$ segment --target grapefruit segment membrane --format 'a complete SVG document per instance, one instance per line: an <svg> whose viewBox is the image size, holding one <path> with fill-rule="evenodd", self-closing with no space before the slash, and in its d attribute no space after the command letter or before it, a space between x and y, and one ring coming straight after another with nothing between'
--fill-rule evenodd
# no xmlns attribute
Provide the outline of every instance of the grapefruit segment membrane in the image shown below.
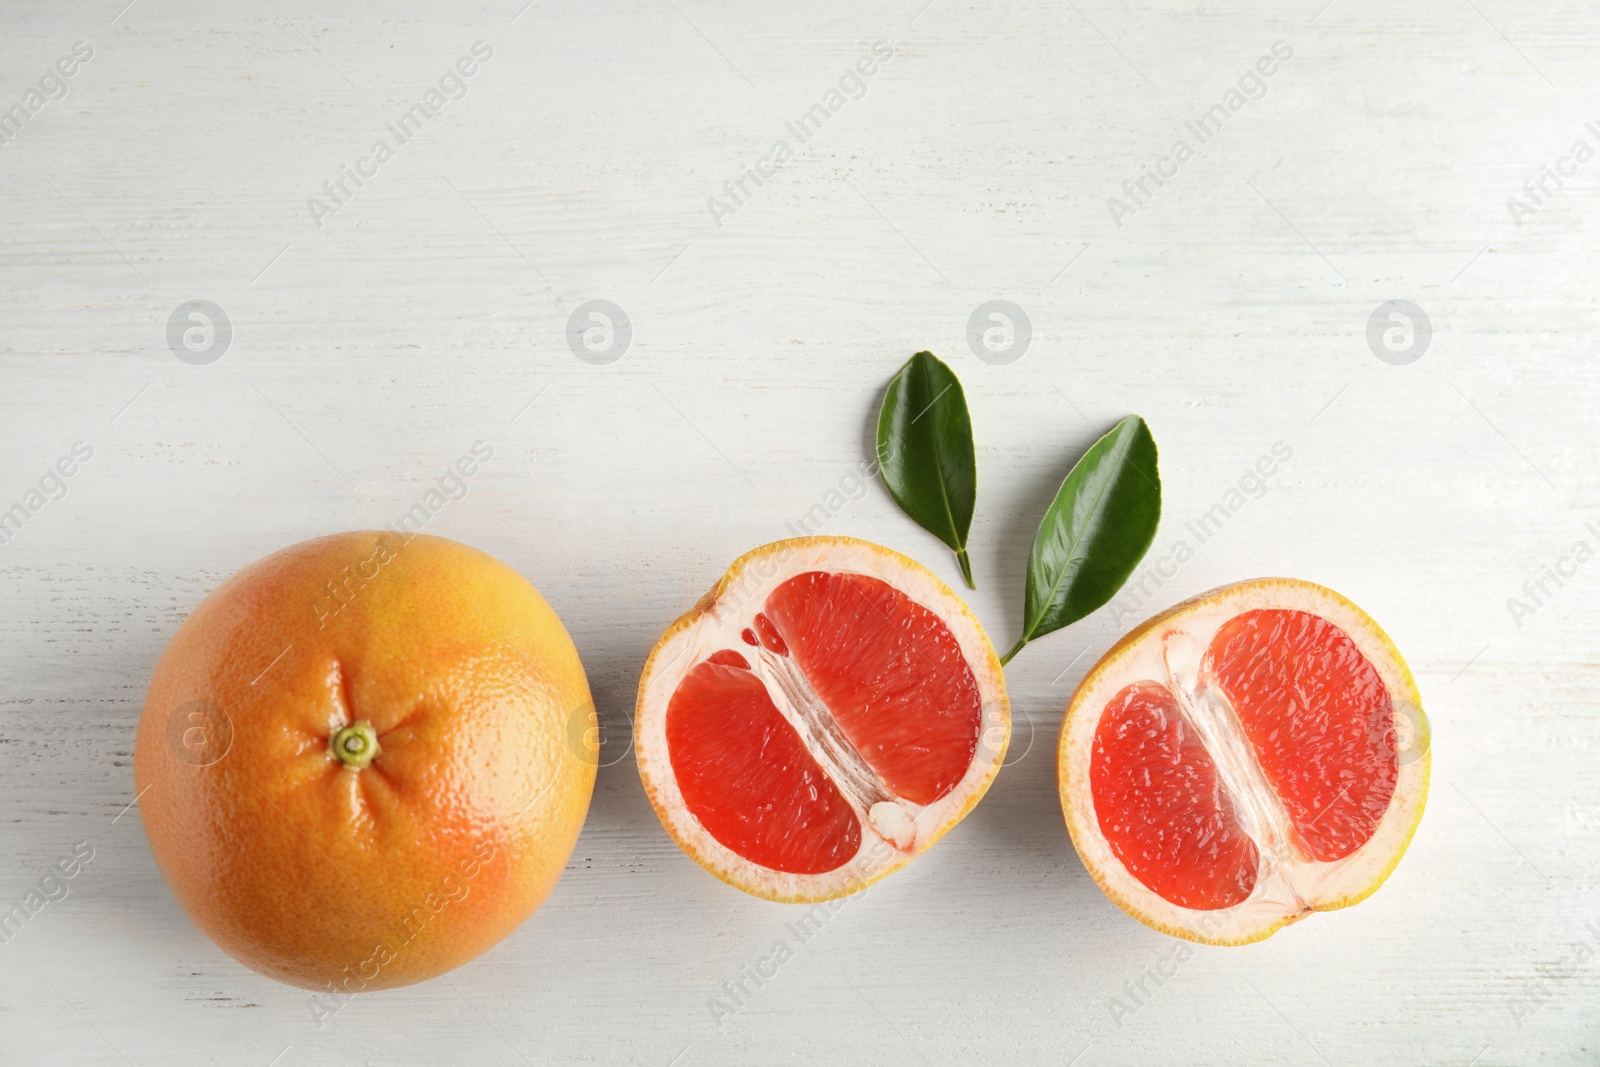
<svg viewBox="0 0 1600 1067"><path fill-rule="evenodd" d="M1107 706L1095 734L1090 781L1098 810L1106 813L1099 823L1115 855L1139 881L1167 900L1187 908L1210 910L1236 905L1248 899L1257 879L1258 848L1242 827L1220 783L1216 765L1170 691L1156 683L1140 682L1124 687Z"/></svg>
<svg viewBox="0 0 1600 1067"><path fill-rule="evenodd" d="M861 826L847 801L824 773L749 668L726 665L721 652L692 668L673 696L668 710L667 736L680 789L691 812L719 841L755 862L781 871L814 874L834 869L852 857L860 846Z"/></svg>
<svg viewBox="0 0 1600 1067"><path fill-rule="evenodd" d="M793 637L793 660L852 747L862 755L892 793L922 806L948 795L966 771L980 738L982 697L955 638L937 615L878 578L812 571L783 582L767 599L779 633Z"/></svg>
<svg viewBox="0 0 1600 1067"><path fill-rule="evenodd" d="M1336 861L1371 838L1393 795L1398 771L1391 696L1381 677L1350 636L1319 616L1303 611L1261 609L1235 616L1213 637L1209 654L1219 689L1227 697L1273 791L1279 796L1300 842L1317 861Z"/></svg>
<svg viewBox="0 0 1600 1067"><path fill-rule="evenodd" d="M641 778L665 829L691 857L719 877L757 896L784 901L821 901L849 893L904 865L948 831L981 797L1003 760L1011 720L999 661L976 619L953 592L922 566L881 546L843 537L809 537L771 544L743 556L696 608L669 627L647 662L641 682L635 726Z"/></svg>
<svg viewBox="0 0 1600 1067"><path fill-rule="evenodd" d="M1345 907L1369 896L1397 864L1421 817L1429 774L1426 722L1412 675L1385 633L1354 604L1322 586L1290 579L1261 579L1226 587L1185 602L1130 632L1091 670L1068 706L1057 761L1067 826L1089 872L1119 906L1150 926L1187 939L1227 945L1259 940L1314 911Z"/></svg>

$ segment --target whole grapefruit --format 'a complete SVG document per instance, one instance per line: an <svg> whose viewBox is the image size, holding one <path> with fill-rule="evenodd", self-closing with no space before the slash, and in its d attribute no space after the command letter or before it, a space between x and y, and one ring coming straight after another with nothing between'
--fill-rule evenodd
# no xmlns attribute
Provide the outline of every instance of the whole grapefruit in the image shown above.
<svg viewBox="0 0 1600 1067"><path fill-rule="evenodd" d="M441 537L357 531L299 543L244 568L204 600L175 634L153 676L136 741L135 777L145 829L165 879L192 920L225 951L252 969L290 984L343 994L404 985L442 974L485 952L521 924L551 892L579 835L599 763L593 705L578 654L558 616L523 577L489 555Z"/></svg>

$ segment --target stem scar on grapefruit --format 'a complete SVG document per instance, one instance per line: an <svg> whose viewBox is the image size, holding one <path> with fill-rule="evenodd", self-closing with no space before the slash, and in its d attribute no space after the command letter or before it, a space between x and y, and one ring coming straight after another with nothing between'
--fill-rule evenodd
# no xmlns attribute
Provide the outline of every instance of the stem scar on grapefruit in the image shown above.
<svg viewBox="0 0 1600 1067"><path fill-rule="evenodd" d="M1010 732L1010 709L998 657L976 618L949 588L922 565L881 546L852 538L815 536L768 544L739 558L710 592L662 635L644 667L635 715L636 752L644 787L666 830L685 852L715 876L755 896L782 902L823 902L859 889L909 862L955 825L979 801L1002 764Z"/></svg>
<svg viewBox="0 0 1600 1067"><path fill-rule="evenodd" d="M1068 705L1059 743L1058 767L1061 802L1070 834L1089 873L1113 901L1142 923L1179 937L1212 945L1256 942L1311 913L1347 907L1370 896L1397 865L1422 816L1429 778L1428 728L1414 680L1398 650L1370 617L1334 591L1306 581L1270 578L1233 584L1182 603L1128 633L1091 670Z"/></svg>
<svg viewBox="0 0 1600 1067"><path fill-rule="evenodd" d="M178 629L153 674L135 745L135 782L146 832L162 874L195 925L238 961L279 981L339 995L321 1009L331 1015L349 994L413 983L444 973L481 954L517 928L548 895L564 867L584 821L596 773L595 716L579 655L556 614L521 575L482 552L440 537L348 532L297 544L244 568L207 597Z"/></svg>

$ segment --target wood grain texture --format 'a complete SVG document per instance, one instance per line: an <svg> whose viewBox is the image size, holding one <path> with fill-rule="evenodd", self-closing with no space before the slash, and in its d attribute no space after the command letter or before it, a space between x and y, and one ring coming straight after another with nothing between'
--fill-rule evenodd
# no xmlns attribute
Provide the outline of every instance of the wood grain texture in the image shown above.
<svg viewBox="0 0 1600 1067"><path fill-rule="evenodd" d="M73 0L5 12L0 40L0 111L20 101L78 40L95 53L0 151L0 509L19 501L78 440L94 454L0 551L0 908L19 902L81 841L95 852L69 889L0 948L0 1063L152 1064L569 1063L1588 1064L1600 1059L1599 562L1587 562L1523 618L1506 606L1600 519L1595 348L1600 158L1586 162L1517 226L1505 203L1600 125L1595 5L1478 0L1125 3L737 4L704 0L358 3ZM238 567L299 538L394 520L480 439L495 457L427 527L491 551L532 579L569 624L611 733L585 835L550 903L501 947L444 980L356 999L319 1030L301 992L270 983L225 958L184 918L155 869L132 797L131 743L149 673L177 624ZM929 855L845 906L720 1028L707 1006L804 911L742 897L681 856L652 816L626 746L636 675L653 640L732 560L824 503L824 530L880 540L958 581L949 552L901 515L877 483L851 494L885 381L922 347L948 359L964 383L979 444L972 605L1002 649L1017 637L1027 550L1039 515L1073 459L1125 413L1143 414L1159 442L1167 508L1152 565L1279 440L1294 457L1180 567L1144 575L1140 593L1027 648L1007 670L1018 718L1013 760L978 809ZM1311 578L1346 593L1388 628L1415 668L1434 723L1433 799L1407 859L1375 898L1244 949L1176 949L1110 905L1082 871L1057 808L1052 755L1062 708L1093 660L1133 623L1196 591L1263 573ZM481 39L494 56L319 229L306 205ZM1294 56L1119 228L1106 206L1279 40ZM894 56L719 227L708 206L880 40ZM1417 302L1432 320L1431 348L1407 367L1380 362L1365 341L1369 315L1392 298ZM234 340L220 362L194 367L167 350L168 316L195 298L226 309ZM567 317L592 298L625 308L634 338L619 362L595 367L567 348ZM997 366L968 349L967 317L993 298L1025 308L1033 337L1023 358Z"/></svg>

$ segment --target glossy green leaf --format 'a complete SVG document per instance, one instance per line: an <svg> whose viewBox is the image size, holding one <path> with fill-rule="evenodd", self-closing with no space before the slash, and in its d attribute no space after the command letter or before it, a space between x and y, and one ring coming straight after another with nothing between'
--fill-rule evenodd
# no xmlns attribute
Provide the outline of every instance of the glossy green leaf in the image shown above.
<svg viewBox="0 0 1600 1067"><path fill-rule="evenodd" d="M1023 635L1001 661L1006 664L1027 642L1081 619L1108 602L1124 584L1151 545L1160 520L1161 504L1156 444L1142 417L1129 416L1093 445L1069 472L1042 520L1029 559Z"/></svg>
<svg viewBox="0 0 1600 1067"><path fill-rule="evenodd" d="M892 379L880 410L877 431L877 449L883 481L896 502L914 520L954 550L967 587L974 588L966 546L976 499L976 470L971 423L962 388L951 369L929 352L918 352Z"/></svg>

